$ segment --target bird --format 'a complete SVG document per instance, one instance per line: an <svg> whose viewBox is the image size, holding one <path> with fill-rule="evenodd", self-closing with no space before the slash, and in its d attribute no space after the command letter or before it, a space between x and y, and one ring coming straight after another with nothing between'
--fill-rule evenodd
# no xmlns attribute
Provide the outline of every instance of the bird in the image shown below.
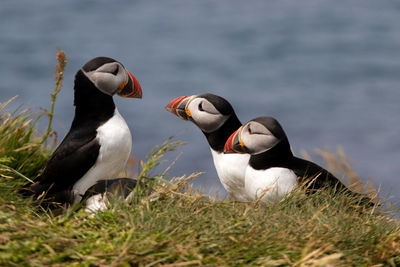
<svg viewBox="0 0 400 267"><path fill-rule="evenodd" d="M113 197L127 201L129 199L130 195L137 184L137 180L132 178L116 178L114 179L97 181L97 183L89 188L85 193L82 198L81 204L83 203L86 212L92 214L96 213L100 211L106 210L109 204L109 198Z"/></svg>
<svg viewBox="0 0 400 267"><path fill-rule="evenodd" d="M31 183L24 185L20 191L25 196L31 196L40 200L43 206L50 209L56 206L65 208L80 202L87 189L101 180L112 179L124 169L130 155L132 146L132 137L129 129L125 121L118 111L113 100L113 95L131 98L142 98L142 88L137 80L120 62L108 57L96 57L84 64L76 73L74 83L74 98L75 114L69 131L51 156L40 175Z"/></svg>
<svg viewBox="0 0 400 267"><path fill-rule="evenodd" d="M177 116L181 119L191 121L203 132L208 142L211 152L215 168L220 181L231 199L238 201L246 201L246 195L244 191L244 177L245 171L250 155L246 154L224 154L224 146L228 138L241 124L230 103L226 99L213 94L207 93L196 95L179 97L172 100L166 107L167 110Z"/></svg>
<svg viewBox="0 0 400 267"><path fill-rule="evenodd" d="M265 201L273 201L281 199L285 195L301 185L305 185L309 193L316 190L325 187L329 187L334 188L336 192L344 191L354 196L361 196L360 194L353 192L344 185L341 181L328 171L315 163L294 156L292 152L288 138L281 125L275 118L267 116L263 116L251 120L235 131L228 139L224 147L224 153L228 154L241 153L251 154L248 165L245 172L245 191L249 199L256 200L261 198ZM371 200L367 197L362 197L362 202L370 203Z"/></svg>

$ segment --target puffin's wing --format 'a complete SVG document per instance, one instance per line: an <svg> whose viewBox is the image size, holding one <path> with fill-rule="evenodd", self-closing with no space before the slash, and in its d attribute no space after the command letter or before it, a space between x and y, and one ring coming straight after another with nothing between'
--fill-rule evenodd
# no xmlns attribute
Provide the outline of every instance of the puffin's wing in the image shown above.
<svg viewBox="0 0 400 267"><path fill-rule="evenodd" d="M95 136L91 138L74 138L70 135L67 136L53 154L47 163L43 172L35 181L35 183L30 185L30 189L34 195L39 195L43 193L43 191L47 191L49 196L54 192L62 191L70 189L95 163L99 154L100 145Z"/></svg>
<svg viewBox="0 0 400 267"><path fill-rule="evenodd" d="M364 194L354 192L348 188L337 178L332 174L323 168L316 164L306 160L298 158L295 158L295 167L296 165L295 173L299 178L299 182L302 183L307 182L306 179L315 178L309 188L314 189L319 189L326 186L336 188L336 190L345 192L351 196L360 198L360 203L371 207L375 205L374 201L371 200L371 198Z"/></svg>
<svg viewBox="0 0 400 267"><path fill-rule="evenodd" d="M309 187L313 189L317 189L328 186L331 187L336 187L337 190L347 189L343 183L337 178L332 174L323 168L316 164L312 162L302 159L298 158L294 158L294 171L299 178L299 183L303 183L308 181L305 179L315 179Z"/></svg>

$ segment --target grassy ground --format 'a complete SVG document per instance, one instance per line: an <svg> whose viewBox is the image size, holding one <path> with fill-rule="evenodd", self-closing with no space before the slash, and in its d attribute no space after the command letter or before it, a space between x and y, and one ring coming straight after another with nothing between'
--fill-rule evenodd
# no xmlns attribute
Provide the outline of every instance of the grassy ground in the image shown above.
<svg viewBox="0 0 400 267"><path fill-rule="evenodd" d="M238 266L242 265L257 266L368 266L376 265L400 266L400 224L377 207L365 208L358 205L358 200L334 194L328 190L322 190L311 196L306 196L301 189L288 196L280 202L267 206L259 202L243 203L215 200L192 190L188 184L197 174L175 179L171 182L163 181L163 175L150 175L152 168L162 162L163 155L176 148L180 143L168 141L150 152L148 158L140 164L140 179L147 182L147 187L139 187L130 204L113 201L109 210L90 216L81 209L72 210L63 215L56 217L39 209L35 201L19 197L16 193L16 188L36 176L43 167L53 148L50 128L42 135L35 133L37 115L23 110L11 114L1 111L0 120L0 265L9 266L75 265L146 266ZM147 197L144 192L153 190L152 196ZM155 197L159 197L157 201L151 201Z"/></svg>

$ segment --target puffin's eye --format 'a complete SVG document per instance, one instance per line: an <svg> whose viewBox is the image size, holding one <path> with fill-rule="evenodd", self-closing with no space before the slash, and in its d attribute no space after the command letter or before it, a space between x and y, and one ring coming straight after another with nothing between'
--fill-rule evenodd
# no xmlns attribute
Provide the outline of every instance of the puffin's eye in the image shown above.
<svg viewBox="0 0 400 267"><path fill-rule="evenodd" d="M252 134L252 131L250 127L248 127L248 133L251 134Z"/></svg>
<svg viewBox="0 0 400 267"><path fill-rule="evenodd" d="M114 75L117 75L119 70L119 68L117 64L114 70L115 71L110 72Z"/></svg>
<svg viewBox="0 0 400 267"><path fill-rule="evenodd" d="M198 108L200 111L204 111L203 107L202 106L202 102L200 102L198 106Z"/></svg>

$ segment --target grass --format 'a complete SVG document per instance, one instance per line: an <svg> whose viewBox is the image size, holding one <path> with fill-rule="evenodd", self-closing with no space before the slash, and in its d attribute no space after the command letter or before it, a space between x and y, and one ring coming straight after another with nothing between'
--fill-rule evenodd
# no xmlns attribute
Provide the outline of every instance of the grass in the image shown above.
<svg viewBox="0 0 400 267"><path fill-rule="evenodd" d="M29 177L35 177L43 167L49 157L49 149L41 144L41 140L38 136L34 135L37 121L41 116L30 112L26 109L12 113L3 112L3 110L7 104L14 99L11 99L0 106L0 110L1 114L0 119L0 176L2 180L7 180L7 183L2 186L14 186L21 181L13 179L14 175L16 175L25 179L23 182L28 182Z"/></svg>
<svg viewBox="0 0 400 267"><path fill-rule="evenodd" d="M83 209L72 210L61 216L56 216L39 210L34 200L21 198L15 193L18 186L35 177L43 167L52 150L50 126L43 135L36 132L36 123L41 114L33 114L25 110L9 114L3 110L0 117L0 265L9 266L77 265L82 266L102 265L113 266L238 266L242 265L253 266L400 266L400 226L398 221L378 207L365 208L358 205L358 200L326 190L321 190L310 196L306 196L301 188L279 202L267 206L260 202L242 203L216 200L197 192L190 187L190 181L200 174L193 174L166 181L166 171L160 174L152 174L152 169L163 162L163 155L175 149L182 143L169 140L153 149L145 160L140 162L139 178L144 185L136 189L135 195L129 203L113 200L110 209L92 216L85 213Z"/></svg>
<svg viewBox="0 0 400 267"><path fill-rule="evenodd" d="M376 264L396 265L400 264L400 229L398 223L381 212L373 209L367 209L357 206L356 201L342 196L335 196L328 190L322 190L308 198L299 190L278 203L267 206L260 203L240 203L212 200L198 193L182 191L184 187L188 188L187 179L191 176L177 180L174 187L166 185L162 186L154 192L161 197L156 201L151 201L145 197L133 204L114 202L110 209L91 217L82 210L55 217L45 213L36 213L29 202L24 205L2 199L0 213L0 265L32 265L77 264L85 266L92 265L118 265L149 266L167 264L174 266L196 265L217 266L259 265L270 266L282 266L286 265L309 266L324 265L329 263L335 266L368 266Z"/></svg>

